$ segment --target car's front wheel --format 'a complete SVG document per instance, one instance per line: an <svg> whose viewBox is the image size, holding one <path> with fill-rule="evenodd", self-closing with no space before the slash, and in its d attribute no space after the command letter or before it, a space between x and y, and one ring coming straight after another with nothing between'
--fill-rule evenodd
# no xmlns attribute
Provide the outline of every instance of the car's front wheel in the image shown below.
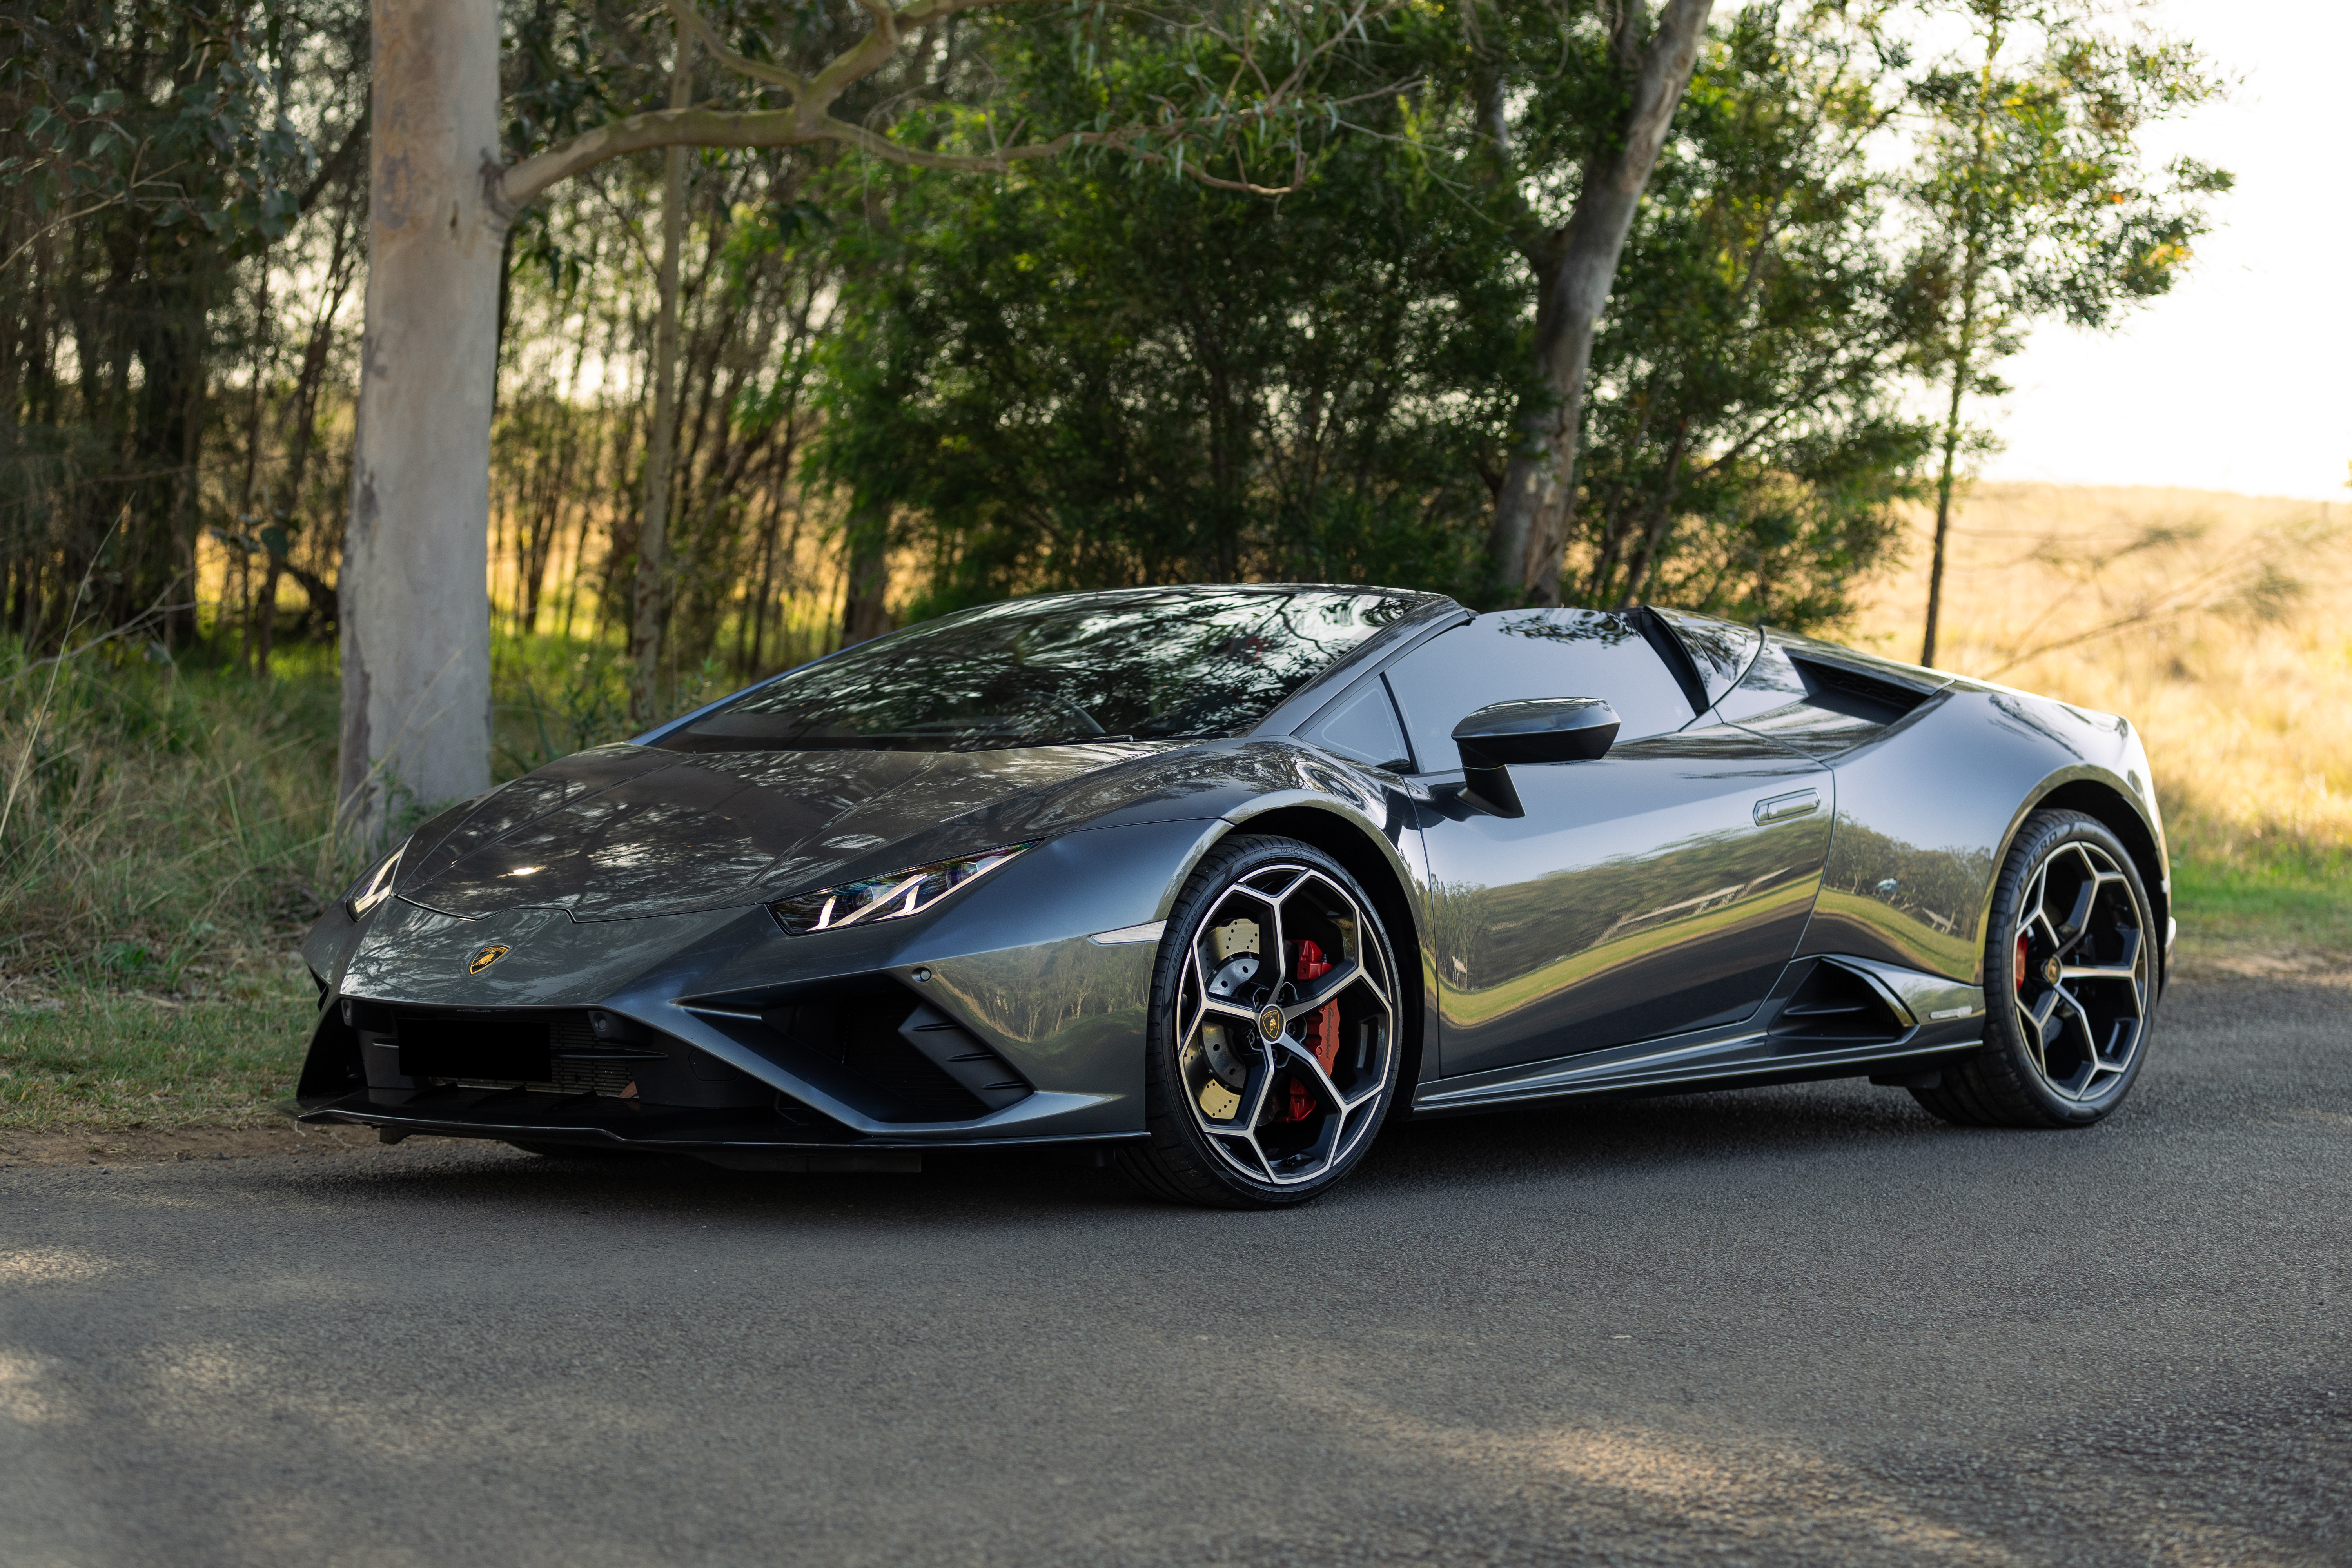
<svg viewBox="0 0 2352 1568"><path fill-rule="evenodd" d="M1213 849L1190 878L1167 922L1154 974L1145 1071L1150 1142L1121 1152L1120 1163L1145 1189L1168 1199L1223 1207L1278 1207L1303 1202L1333 1185L1362 1157L1387 1112L1398 1085L1400 1023L1394 953L1375 907L1357 881L1331 858L1304 843L1273 837L1235 836Z"/></svg>
<svg viewBox="0 0 2352 1568"><path fill-rule="evenodd" d="M1911 1090L1924 1107L1946 1120L1965 1124L2047 1128L2086 1126L2102 1119L2123 1101L2145 1060L2158 958L2147 894L2129 850L2105 824L2076 811L2052 810L2034 813L2021 829L1995 888L1985 962L1986 1049L1941 1072L1938 1085Z"/></svg>

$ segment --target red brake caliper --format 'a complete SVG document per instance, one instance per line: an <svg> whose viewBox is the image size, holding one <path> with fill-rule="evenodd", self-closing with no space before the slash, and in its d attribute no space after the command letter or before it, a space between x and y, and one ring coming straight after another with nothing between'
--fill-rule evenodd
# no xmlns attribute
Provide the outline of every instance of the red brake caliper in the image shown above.
<svg viewBox="0 0 2352 1568"><path fill-rule="evenodd" d="M1302 1022L1301 1040L1328 1075L1335 1068L1339 1047L1339 1006L1336 1000L1324 1005ZM1304 939L1293 944L1294 979L1302 986L1328 973L1334 966L1325 959L1318 943ZM1311 1090L1295 1076L1290 1083L1288 1103L1276 1120L1286 1122L1304 1120L1315 1112L1317 1101Z"/></svg>
<svg viewBox="0 0 2352 1568"><path fill-rule="evenodd" d="M2015 987L2021 994L2025 987L2029 955L2029 941L2026 933L2021 933L2017 939Z"/></svg>

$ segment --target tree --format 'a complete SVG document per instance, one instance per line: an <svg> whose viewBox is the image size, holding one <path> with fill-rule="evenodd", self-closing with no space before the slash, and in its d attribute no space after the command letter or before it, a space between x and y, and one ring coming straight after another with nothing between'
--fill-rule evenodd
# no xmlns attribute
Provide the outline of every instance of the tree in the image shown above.
<svg viewBox="0 0 2352 1568"><path fill-rule="evenodd" d="M1476 595L1491 493L1479 476L1504 460L1511 384L1496 371L1517 358L1522 331L1514 259L1474 208L1422 175L1412 150L1391 135L1349 133L1326 151L1307 188L1273 204L1124 175L1118 165L1066 163L985 184L918 173L888 195L887 224L843 225L845 325L826 355L829 417L814 448L820 475L899 521L898 541L929 566L912 598L919 616L1015 593L1181 580L1294 579L1400 582ZM1051 98L1053 81L1021 77L1024 96Z"/></svg>
<svg viewBox="0 0 2352 1568"><path fill-rule="evenodd" d="M1559 596L1592 606L1622 606L1651 599L1796 627L1836 620L1850 610L1849 590L1900 534L1894 503L1911 495L1928 432L1902 407L1925 302L1888 210L1886 179L1871 165L1871 143L1903 103L1908 84L1879 30L1885 13L1861 7L1758 7L1727 17L1709 39L1631 233L1608 317L1593 345L1579 491Z"/></svg>
<svg viewBox="0 0 2352 1568"><path fill-rule="evenodd" d="M663 237L656 287L658 321L654 361L655 406L645 474L645 503L639 536L633 609L632 638L635 665L631 691L631 722L648 725L655 720L667 598L664 582L677 419L677 357L679 329L679 268L686 217L687 147L680 142L666 149L662 203ZM691 104L693 40L681 24L675 45L669 106L675 111Z"/></svg>
<svg viewBox="0 0 2352 1568"><path fill-rule="evenodd" d="M1458 24L1467 45L1460 63L1472 112L1473 166L1493 191L1530 274L1537 307L1532 356L1535 376L1518 417L1518 437L1496 497L1489 551L1497 592L1539 604L1558 603L1560 565L1573 507L1578 433L1593 342L1641 198L1698 58L1712 0L1665 0L1654 23L1643 0L1623 0L1598 8L1603 34L1596 39L1547 5L1514 8L1464 0ZM1575 165L1575 195L1562 218L1550 205L1565 163Z"/></svg>
<svg viewBox="0 0 2352 1568"><path fill-rule="evenodd" d="M555 183L618 156L677 145L732 147L832 146L890 163L990 174L1084 148L1114 152L1213 188L1271 194L1298 182L1312 133L1333 111L1318 81L1324 63L1349 49L1386 0L1256 0L1187 13L1175 22L1097 9L1080 14L1077 41L1097 61L1095 112L1041 138L990 107L984 43L1023 24L991 17L1022 0L915 0L909 5L814 5L799 13L782 48L751 31L731 49L690 0L671 0L679 32L750 85L748 104L667 108L625 116L505 163L497 131L499 42L495 0L376 0L371 253L362 388L341 616L345 710L340 773L345 823L364 838L382 834L398 801L425 805L474 795L488 784L488 467L499 290L508 227L524 206ZM911 112L893 115L880 89L909 88ZM1149 71L1123 70L1138 42Z"/></svg>
<svg viewBox="0 0 2352 1568"><path fill-rule="evenodd" d="M340 181L351 160L352 121L335 99L352 69L344 17L331 3L299 9L278 0L5 1L0 16L0 617L31 646L55 647L79 621L110 630L136 624L168 644L184 639L194 552L204 512L198 476L215 403L214 369L240 281L322 192Z"/></svg>
<svg viewBox="0 0 2352 1568"><path fill-rule="evenodd" d="M1918 89L1920 160L1911 194L1929 234L1921 272L1940 303L1922 359L1948 386L1937 444L1937 511L1921 663L1934 665L1950 514L1959 456L1968 437L1965 400L2006 392L1993 367L2021 347L2031 325L2055 317L2082 327L2105 327L2126 309L2166 292L2190 258L2190 243L2210 227L2206 199L2230 188L2230 174L2183 157L2152 170L2139 140L2149 124L2213 96L2221 87L2189 45L2145 36L2115 37L2101 29L2096 10L2081 0L1965 0L1973 58L1949 60L1925 75Z"/></svg>
<svg viewBox="0 0 2352 1568"><path fill-rule="evenodd" d="M915 174L889 188L886 221L843 223L845 325L826 355L833 412L815 445L823 477L898 515L899 545L925 565L916 615L1020 592L1200 577L1370 579L1484 596L1493 500L1537 384L1524 260L1477 184L1462 181L1460 100L1442 79L1403 100L1360 108L1322 152L1312 184L1276 203L1235 201L1070 162L985 184ZM1865 144L1903 99L1904 81L1861 19L1827 7L1742 10L1711 37L1629 234L1610 313L1593 343L1563 600L1612 606L1650 596L1790 626L1831 620L1847 609L1846 587L1891 545L1927 432L1902 411L1919 300ZM1007 79L1025 101L1050 103L1065 89L1059 60L1047 56Z"/></svg>

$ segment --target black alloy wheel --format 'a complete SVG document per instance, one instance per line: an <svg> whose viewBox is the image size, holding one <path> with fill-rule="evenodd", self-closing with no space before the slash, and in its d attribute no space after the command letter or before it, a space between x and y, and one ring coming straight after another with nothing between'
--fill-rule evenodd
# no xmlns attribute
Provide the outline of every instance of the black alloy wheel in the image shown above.
<svg viewBox="0 0 2352 1568"><path fill-rule="evenodd" d="M1236 836L1213 848L1189 879L1168 920L1154 975L1145 1068L1149 1143L1120 1151L1119 1164L1146 1190L1167 1199L1218 1207L1274 1208L1302 1203L1336 1184L1366 1152L1394 1100L1400 1053L1395 961L1387 935L1369 896L1336 860L1302 842L1269 837Z"/></svg>
<svg viewBox="0 0 2352 1568"><path fill-rule="evenodd" d="M1986 1049L1943 1071L1937 1087L1911 1090L1923 1106L1946 1120L1964 1124L2046 1128L2086 1126L2105 1117L2124 1100L2143 1065L2157 989L2157 952L2149 899L2127 847L2103 823L2075 811L2035 812L2021 829L1996 887L1988 930L1985 972Z"/></svg>

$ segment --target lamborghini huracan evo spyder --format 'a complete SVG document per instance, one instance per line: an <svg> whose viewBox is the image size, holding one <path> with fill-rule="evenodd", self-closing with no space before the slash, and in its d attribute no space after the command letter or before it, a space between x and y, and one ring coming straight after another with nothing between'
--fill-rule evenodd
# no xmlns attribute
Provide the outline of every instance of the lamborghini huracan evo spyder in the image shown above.
<svg viewBox="0 0 2352 1568"><path fill-rule="evenodd" d="M502 1140L541 1153L665 1150L743 1169L907 1169L942 1147L1062 1142L1101 1150L1165 1197L1244 1207L1301 1202L1344 1176L1391 1115L1433 1116L1543 1100L1865 1075L1957 1122L2079 1127L2113 1110L2140 1072L2172 934L2163 836L2143 744L2126 720L1789 635L1665 609L1470 612L1438 595L1316 584L1152 588L1021 599L943 616L793 669L635 738L556 762L435 817L360 881L304 942L323 1001L298 1092L305 1120Z"/></svg>

